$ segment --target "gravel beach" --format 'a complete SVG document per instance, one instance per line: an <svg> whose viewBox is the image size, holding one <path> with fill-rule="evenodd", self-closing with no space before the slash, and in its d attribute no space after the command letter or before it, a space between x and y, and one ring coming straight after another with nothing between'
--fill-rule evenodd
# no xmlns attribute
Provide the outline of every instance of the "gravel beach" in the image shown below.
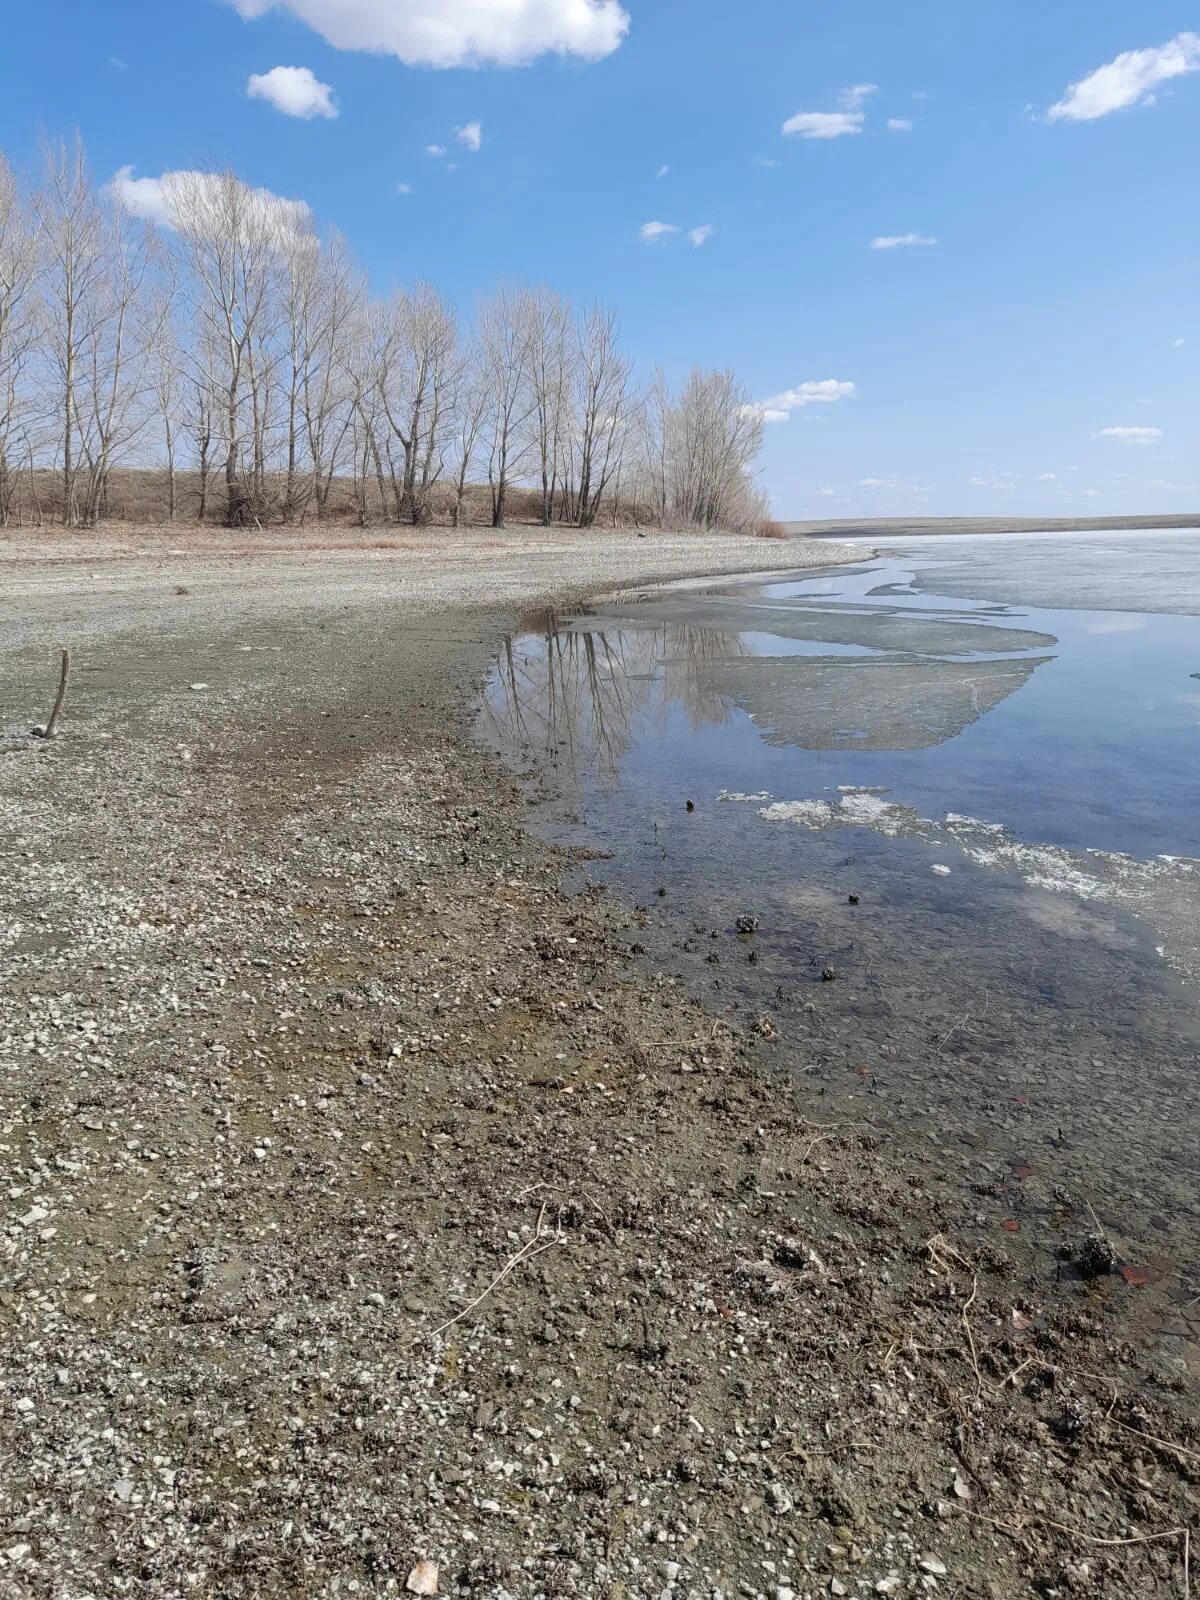
<svg viewBox="0 0 1200 1600"><path fill-rule="evenodd" d="M4 1176L0 1258L0 1598L446 1596L676 1600L850 1596L1186 1598L1200 1513L1200 1432L1189 1377L1116 1319L1103 1259L1032 1288L1002 1249L967 1237L962 1215L867 1130L829 1124L804 1086L774 1069L770 1023L710 1014L631 951L632 910L601 892L567 893L568 855L529 836L526 794L470 737L480 687L494 653L523 614L655 580L832 563L839 547L701 536L542 532L230 536L179 529L7 534L0 545L0 1160ZM72 679L61 737L30 739L53 701L59 645L72 649Z"/></svg>

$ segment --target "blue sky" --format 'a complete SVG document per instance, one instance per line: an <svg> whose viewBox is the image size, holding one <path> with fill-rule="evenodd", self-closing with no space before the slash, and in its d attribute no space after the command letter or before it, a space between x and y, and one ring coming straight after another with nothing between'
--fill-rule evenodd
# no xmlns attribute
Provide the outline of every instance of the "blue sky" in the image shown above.
<svg viewBox="0 0 1200 1600"><path fill-rule="evenodd" d="M599 297L619 310L626 341L645 368L660 360L676 379L693 363L734 366L753 395L787 417L768 426L762 476L780 516L1087 514L1200 509L1200 37L1196 1L1032 0L670 0L200 0L46 0L8 9L0 70L0 143L17 166L34 162L39 132L82 131L98 178L230 163L250 182L299 199L347 235L379 291L425 276L469 308L502 280L546 282L583 302ZM327 87L337 116L295 114ZM267 76L279 66L308 69L309 80ZM654 221L678 230L647 241L641 230ZM478 150L457 134L479 124Z"/></svg>

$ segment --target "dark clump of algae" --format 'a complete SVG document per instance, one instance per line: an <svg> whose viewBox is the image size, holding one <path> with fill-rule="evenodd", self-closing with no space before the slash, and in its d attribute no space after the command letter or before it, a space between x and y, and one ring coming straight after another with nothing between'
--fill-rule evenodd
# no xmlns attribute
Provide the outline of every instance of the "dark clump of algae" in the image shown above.
<svg viewBox="0 0 1200 1600"><path fill-rule="evenodd" d="M810 1085L813 1121L869 1130L913 1165L914 1177L945 1198L948 1226L968 1242L1003 1249L1034 1283L1073 1277L1076 1247L1097 1228L1114 1240L1119 1269L1089 1287L1115 1318L1151 1342L1167 1376L1199 1376L1200 1018L1194 994L1162 959L1160 929L1134 916L1118 896L1091 897L963 851L944 824L926 826L929 808L899 805L910 766L974 734L967 781L946 783L947 798L977 798L1006 766L1035 795L1038 764L1053 761L1054 729L989 728L989 721L1059 659L1060 635L993 604L883 620L805 594L815 580L779 600L769 587L682 596L595 617L544 618L510 643L491 680L481 728L513 761L551 780L540 823L552 836L589 847L588 880L610 885L638 907L630 937L760 1046L770 1063ZM769 820L773 797L815 796L828 814L821 827ZM902 578L887 574L888 608ZM840 826L842 808L868 826Z"/></svg>

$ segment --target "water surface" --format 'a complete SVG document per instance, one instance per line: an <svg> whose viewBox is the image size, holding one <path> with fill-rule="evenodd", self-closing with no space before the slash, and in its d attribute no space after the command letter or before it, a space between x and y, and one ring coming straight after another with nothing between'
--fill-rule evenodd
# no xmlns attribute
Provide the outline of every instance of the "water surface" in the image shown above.
<svg viewBox="0 0 1200 1600"><path fill-rule="evenodd" d="M639 937L714 1005L769 1022L780 1067L806 1077L828 1118L865 1122L932 1160L968 1225L1049 1266L1092 1207L1118 1239L1132 1276L1161 1281L1155 1331L1173 1361L1197 1332L1188 1299L1200 1292L1200 807L1200 535L1155 533L888 540L859 565L813 574L680 587L575 617L551 618L512 641L491 680L485 714L487 734L521 766L553 770L558 803L545 813L551 831L609 853L588 869L644 908ZM735 931L745 917L758 919L752 937Z"/></svg>

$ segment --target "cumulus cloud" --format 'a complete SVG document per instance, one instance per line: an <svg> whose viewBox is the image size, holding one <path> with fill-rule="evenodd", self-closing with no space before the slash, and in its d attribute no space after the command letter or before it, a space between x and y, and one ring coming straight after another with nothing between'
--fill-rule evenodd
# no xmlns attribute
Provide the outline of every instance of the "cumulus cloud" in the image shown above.
<svg viewBox="0 0 1200 1600"><path fill-rule="evenodd" d="M1157 427L1143 426L1114 426L1100 430L1094 437L1098 439L1107 439L1130 445L1151 445L1159 442L1163 437L1163 430Z"/></svg>
<svg viewBox="0 0 1200 1600"><path fill-rule="evenodd" d="M412 186L406 182L400 182L396 184L395 193L399 196L411 196L414 192Z"/></svg>
<svg viewBox="0 0 1200 1600"><path fill-rule="evenodd" d="M883 489L894 490L900 487L899 481L893 478L868 477L860 481L860 487L873 490Z"/></svg>
<svg viewBox="0 0 1200 1600"><path fill-rule="evenodd" d="M251 187L220 174L185 170L168 171L157 177L135 177L132 165L119 168L107 188L129 214L170 230L177 227L186 209L188 223L203 232L207 220L214 233L225 225L228 217L227 186L234 182L243 202L243 213L253 222L276 229L281 236L303 237L311 232L312 212L304 201L282 198L266 188Z"/></svg>
<svg viewBox="0 0 1200 1600"><path fill-rule="evenodd" d="M806 139L829 140L861 133L865 119L864 103L877 90L873 84L857 84L841 92L838 97L839 109L834 112L799 112L783 123L781 132L787 136L797 135Z"/></svg>
<svg viewBox="0 0 1200 1600"><path fill-rule="evenodd" d="M524 65L549 52L596 61L618 49L631 21L619 0L465 0L228 0L245 20L255 19L277 9L287 12L311 28L334 48L395 56L409 66L447 68L495 65L510 67Z"/></svg>
<svg viewBox="0 0 1200 1600"><path fill-rule="evenodd" d="M1172 347L1177 349L1185 347L1186 339L1181 337L1174 340Z"/></svg>
<svg viewBox="0 0 1200 1600"><path fill-rule="evenodd" d="M680 229L675 225L656 220L652 220L643 224L639 231L642 240L648 242L655 242L667 236L679 233Z"/></svg>
<svg viewBox="0 0 1200 1600"><path fill-rule="evenodd" d="M1038 481L1048 483L1058 483L1059 479L1057 474L1053 472L1043 472L1039 477Z"/></svg>
<svg viewBox="0 0 1200 1600"><path fill-rule="evenodd" d="M1200 34L1185 31L1161 46L1125 52L1069 87L1062 100L1050 107L1047 113L1048 120L1091 121L1137 105L1153 103L1155 90L1160 85L1181 76L1200 70Z"/></svg>
<svg viewBox="0 0 1200 1600"><path fill-rule="evenodd" d="M912 119L892 117L887 120L887 129L892 132L908 132L913 130L914 125Z"/></svg>
<svg viewBox="0 0 1200 1600"><path fill-rule="evenodd" d="M447 153L446 146L434 143L426 145L425 150L425 154L433 158L438 159L445 157Z"/></svg>
<svg viewBox="0 0 1200 1600"><path fill-rule="evenodd" d="M854 397L856 390L855 382L828 379L807 381L793 388L755 403L745 409L760 415L767 422L785 422L792 412L816 404L828 404Z"/></svg>
<svg viewBox="0 0 1200 1600"><path fill-rule="evenodd" d="M266 73L250 75L246 90L248 97L265 101L283 114L304 120L319 118L333 119L339 115L331 87L319 81L310 69L302 67L277 66Z"/></svg>
<svg viewBox="0 0 1200 1600"><path fill-rule="evenodd" d="M455 130L457 141L471 152L477 152L481 149L482 141L482 130L480 121L473 121Z"/></svg>
<svg viewBox="0 0 1200 1600"><path fill-rule="evenodd" d="M864 120L864 112L800 112L783 122L782 129L784 135L797 135L806 139L819 140L830 140L861 133Z"/></svg>
<svg viewBox="0 0 1200 1600"><path fill-rule="evenodd" d="M693 246L698 248L704 245L714 232L714 227L708 223L693 228L688 231L688 239Z"/></svg>
<svg viewBox="0 0 1200 1600"><path fill-rule="evenodd" d="M826 497L834 497L836 493L834 486L824 485L819 485L817 491L819 495Z"/></svg>
<svg viewBox="0 0 1200 1600"><path fill-rule="evenodd" d="M908 233L903 235L885 236L877 236L870 242L870 249L878 251L887 251L900 248L923 247L934 247L939 242L936 238L915 233Z"/></svg>

